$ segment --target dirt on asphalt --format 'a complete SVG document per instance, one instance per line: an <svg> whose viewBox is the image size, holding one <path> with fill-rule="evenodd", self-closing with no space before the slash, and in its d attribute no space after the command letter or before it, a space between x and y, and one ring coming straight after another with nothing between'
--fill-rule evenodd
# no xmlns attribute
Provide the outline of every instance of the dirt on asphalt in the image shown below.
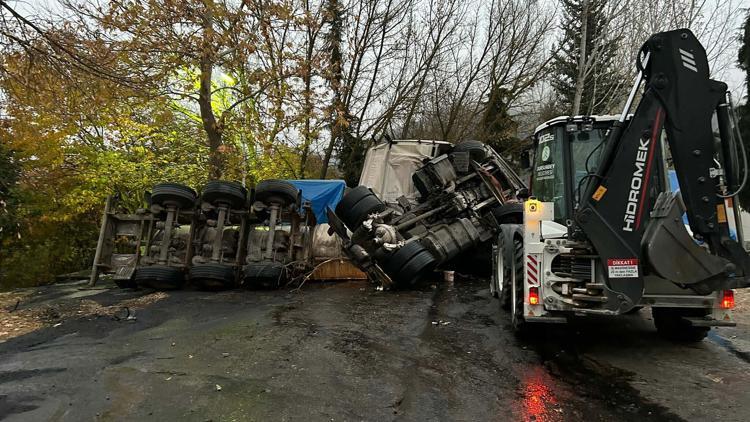
<svg viewBox="0 0 750 422"><path fill-rule="evenodd" d="M529 421L610 420L750 420L750 405L745 400L750 382L750 365L744 345L750 331L744 313L737 328L714 330L707 341L691 345L669 343L657 337L648 311L619 319L588 319L541 330L521 341L509 330L508 316L489 295L486 281L466 280L449 285L442 282L417 291L382 292L363 282L306 285L301 291L232 291L219 293L184 291L157 294L115 289L81 290L81 282L25 291L21 301L3 301L0 314L26 312L53 307L61 318L42 322L39 328L0 342L0 418L11 421L160 420L208 421L329 420L524 420Z"/></svg>

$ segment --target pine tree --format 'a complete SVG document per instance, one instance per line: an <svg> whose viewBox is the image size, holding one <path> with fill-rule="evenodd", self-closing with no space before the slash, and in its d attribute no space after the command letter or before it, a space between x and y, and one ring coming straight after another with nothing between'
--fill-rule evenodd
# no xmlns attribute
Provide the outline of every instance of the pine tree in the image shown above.
<svg viewBox="0 0 750 422"><path fill-rule="evenodd" d="M617 50L617 38L608 33L608 18L606 14L606 0L562 0L563 8L563 35L559 45L554 51L552 85L558 95L560 103L566 108L565 112L575 115L580 114L598 114L610 112L609 107L620 94L617 89L620 76L614 67L614 60Z"/></svg>
<svg viewBox="0 0 750 422"><path fill-rule="evenodd" d="M480 137L503 155L516 155L520 150L523 145L519 143L516 136L518 128L518 124L510 116L507 98L509 93L507 89L501 88L496 86L491 89L484 113L482 117L482 126L483 132Z"/></svg>
<svg viewBox="0 0 750 422"><path fill-rule="evenodd" d="M344 101L344 76L342 47L344 26L344 8L339 0L327 0L324 9L324 18L329 28L325 36L325 48L327 59L327 65L323 74L333 94L332 102L329 108L329 126L331 137L323 158L323 162L319 178L325 179L331 158L335 149L343 140L344 135L348 128L350 120Z"/></svg>

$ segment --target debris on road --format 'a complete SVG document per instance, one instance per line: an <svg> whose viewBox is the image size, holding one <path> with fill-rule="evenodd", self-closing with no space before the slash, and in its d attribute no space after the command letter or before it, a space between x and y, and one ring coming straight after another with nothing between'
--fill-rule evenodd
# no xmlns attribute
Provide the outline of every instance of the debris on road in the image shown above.
<svg viewBox="0 0 750 422"><path fill-rule="evenodd" d="M12 292L0 293L0 342L32 332L45 327L60 327L64 321L74 319L108 317L115 319L123 314L123 308L128 310L124 320L135 321L134 309L140 309L164 299L169 296L162 292L157 292L130 299L124 300L116 305L104 306L91 299L64 296L53 301L44 300L34 301L44 292L40 291L16 291ZM18 302L20 305L11 305Z"/></svg>

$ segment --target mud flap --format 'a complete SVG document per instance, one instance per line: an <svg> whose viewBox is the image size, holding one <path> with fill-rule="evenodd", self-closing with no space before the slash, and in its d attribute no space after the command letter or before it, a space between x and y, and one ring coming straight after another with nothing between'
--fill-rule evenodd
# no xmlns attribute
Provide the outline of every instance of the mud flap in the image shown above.
<svg viewBox="0 0 750 422"><path fill-rule="evenodd" d="M699 294L708 294L715 290L718 284L735 272L735 266L729 261L721 257L711 254L704 248L698 245L686 230L682 217L685 212L685 205L679 193L663 192L658 196L651 214L651 219L646 228L642 242L642 247L647 259L651 272L678 285L689 287Z"/></svg>

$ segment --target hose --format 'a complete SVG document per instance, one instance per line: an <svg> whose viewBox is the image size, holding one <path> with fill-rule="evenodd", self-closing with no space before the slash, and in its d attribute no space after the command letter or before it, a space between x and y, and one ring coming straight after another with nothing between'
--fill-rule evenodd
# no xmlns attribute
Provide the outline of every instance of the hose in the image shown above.
<svg viewBox="0 0 750 422"><path fill-rule="evenodd" d="M731 92L727 92L728 101L731 115L732 118L733 130L735 137L739 144L742 155L744 172L742 182L735 192L725 195L717 194L718 198L727 199L732 198L739 194L745 187L748 179L748 162L746 150L744 143L738 128L739 120L736 114L736 111L732 99Z"/></svg>

